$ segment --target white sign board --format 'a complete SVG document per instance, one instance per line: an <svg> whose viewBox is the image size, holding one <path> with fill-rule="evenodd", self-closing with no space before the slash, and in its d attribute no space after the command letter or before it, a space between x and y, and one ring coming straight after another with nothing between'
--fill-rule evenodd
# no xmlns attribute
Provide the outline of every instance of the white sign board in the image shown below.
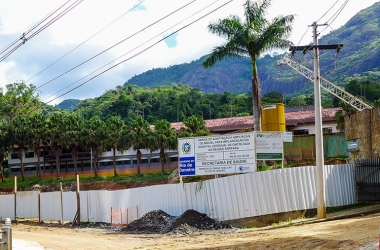
<svg viewBox="0 0 380 250"><path fill-rule="evenodd" d="M241 173L254 172L255 159L254 142L254 133L241 133L228 135L190 138L182 138L178 139L179 164L180 176L207 175Z"/></svg>
<svg viewBox="0 0 380 250"><path fill-rule="evenodd" d="M258 160L283 160L283 132L256 132L256 156Z"/></svg>
<svg viewBox="0 0 380 250"><path fill-rule="evenodd" d="M292 132L283 132L283 141L286 142L293 142L292 137L293 139L293 135Z"/></svg>

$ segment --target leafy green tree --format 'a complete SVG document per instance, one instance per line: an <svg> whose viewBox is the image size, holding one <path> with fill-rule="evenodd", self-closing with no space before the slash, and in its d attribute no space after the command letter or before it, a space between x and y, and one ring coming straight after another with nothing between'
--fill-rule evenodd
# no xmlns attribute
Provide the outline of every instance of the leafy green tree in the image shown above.
<svg viewBox="0 0 380 250"><path fill-rule="evenodd" d="M12 145L10 135L10 127L8 123L6 123L4 119L0 119L0 171L1 181L4 182L5 182L4 177L4 171L3 164L5 155L8 153L8 148Z"/></svg>
<svg viewBox="0 0 380 250"><path fill-rule="evenodd" d="M91 148L93 155L93 159L94 177L98 177L98 171L97 167L98 157L100 153L104 151L104 138L106 137L105 128L105 123L97 116L93 116L90 120L86 121L85 126L84 135L86 139L85 144L86 145L90 148Z"/></svg>
<svg viewBox="0 0 380 250"><path fill-rule="evenodd" d="M280 93L276 91L273 91L266 94L262 97L262 102L267 104L274 103L282 103L284 102L284 98L283 94Z"/></svg>
<svg viewBox="0 0 380 250"><path fill-rule="evenodd" d="M210 32L227 39L226 43L220 46L215 47L211 53L203 63L204 68L212 67L218 61L220 61L227 57L233 57L238 55L250 57L252 65L252 101L254 120L254 131L261 131L261 88L256 61L265 51L276 48L288 48L292 43L287 39L292 29L292 24L294 19L294 15L283 16L279 16L270 21L266 19L267 10L270 6L271 0L265 0L258 2L247 0L244 6L245 21L243 23L238 16L230 16L229 18L221 19L213 23L208 26Z"/></svg>
<svg viewBox="0 0 380 250"><path fill-rule="evenodd" d="M64 121L63 120L65 129L62 134L63 140L63 144L64 146L68 146L71 150L72 157L74 165L74 170L76 176L78 173L77 167L77 163L79 148L84 144L83 140L86 139L83 137L84 121L83 117L79 115L76 113L69 113Z"/></svg>
<svg viewBox="0 0 380 250"><path fill-rule="evenodd" d="M106 146L112 147L113 155L113 163L114 177L118 176L117 172L116 163L116 149L120 152L122 152L130 147L130 146L127 140L124 140L125 136L124 135L124 131L126 130L126 126L124 122L121 118L120 116L113 116L106 120L105 125L105 132L107 136L106 136L104 141Z"/></svg>
<svg viewBox="0 0 380 250"><path fill-rule="evenodd" d="M28 118L27 120L25 116L18 116L12 120L11 127L11 141L16 145L15 148L18 158L20 161L22 180L23 182L25 179L25 174L23 160L23 155L28 144L29 140L28 135L29 137L29 132L30 124Z"/></svg>
<svg viewBox="0 0 380 250"><path fill-rule="evenodd" d="M32 113L36 113L40 112L41 103L38 97L35 93L36 88L32 85L27 86L24 82L15 83L6 85L6 91L4 95L2 90L4 89L0 88L0 114L4 117L5 121L9 123L16 117L22 115L29 115Z"/></svg>
<svg viewBox="0 0 380 250"><path fill-rule="evenodd" d="M152 131L148 122L140 116L139 116L129 124L128 133L128 140L129 140L131 144L133 149L136 150L137 166L137 173L140 177L141 173L140 166L142 156L141 149L149 149L151 148L152 136Z"/></svg>
<svg viewBox="0 0 380 250"><path fill-rule="evenodd" d="M65 122L67 118L67 114L64 112L54 112L48 119L46 124L47 126L46 135L47 141L55 157L56 165L56 169L57 177L60 177L60 156L65 146L65 136L64 136L67 130L67 126Z"/></svg>
<svg viewBox="0 0 380 250"><path fill-rule="evenodd" d="M194 116L193 116L186 118L182 123L186 126L180 128L181 134L178 136L183 137L206 136L211 134L211 133L206 126L205 121L200 117Z"/></svg>
<svg viewBox="0 0 380 250"><path fill-rule="evenodd" d="M28 140L27 145L28 143L29 147L33 147L35 155L37 156L37 165L38 173L39 180L42 180L42 175L40 157L40 152L41 146L46 145L46 129L47 131L46 120L47 120L45 116L41 114L34 114L32 115L27 117L29 126L28 129L28 134L27 138Z"/></svg>
<svg viewBox="0 0 380 250"><path fill-rule="evenodd" d="M340 102L340 107L341 105L342 110L338 110L334 116L334 120L338 121L337 122L336 130L343 131L345 130L345 124L344 119L345 121L345 116L349 116L356 113L358 111L350 105L345 103L346 102Z"/></svg>
<svg viewBox="0 0 380 250"><path fill-rule="evenodd" d="M159 120L154 123L155 129L154 127L153 139L151 145L151 149L152 151L159 150L160 152L160 159L162 170L162 175L164 172L164 168L166 162L167 164L167 158L168 160L167 153L166 155L165 150L176 150L178 145L177 137L175 133L174 132L174 128L172 128L170 123L168 121L164 120Z"/></svg>
<svg viewBox="0 0 380 250"><path fill-rule="evenodd" d="M305 96L303 95L299 96L297 96L292 98L287 104L287 106L291 107L306 106Z"/></svg>

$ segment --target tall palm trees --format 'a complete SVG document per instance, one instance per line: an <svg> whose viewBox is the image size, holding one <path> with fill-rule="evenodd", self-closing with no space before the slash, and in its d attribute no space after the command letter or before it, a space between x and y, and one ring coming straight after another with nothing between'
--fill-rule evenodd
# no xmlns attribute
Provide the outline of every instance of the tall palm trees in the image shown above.
<svg viewBox="0 0 380 250"><path fill-rule="evenodd" d="M141 149L146 149L150 148L152 140L152 131L148 122L141 117L140 116L133 120L129 126L128 132L127 133L127 137L131 144L134 150L136 150L137 165L138 175L141 175L140 166L140 164L142 156Z"/></svg>
<svg viewBox="0 0 380 250"><path fill-rule="evenodd" d="M27 143L29 147L33 147L35 155L37 156L38 163L37 164L38 174L39 180L42 180L42 175L40 159L40 151L42 144L46 145L46 118L44 115L40 114L34 114L31 116L27 118L29 119L28 126L29 124L28 130Z"/></svg>
<svg viewBox="0 0 380 250"><path fill-rule="evenodd" d="M17 155L20 161L22 180L23 182L25 179L24 167L23 160L23 156L26 148L28 144L29 125L29 122L27 118L23 116L19 116L12 120L12 125L11 136L12 140L16 146L15 149L17 153Z"/></svg>
<svg viewBox="0 0 380 250"><path fill-rule="evenodd" d="M117 176L116 161L116 149L120 152L122 152L130 147L129 141L125 139L125 135L124 131L126 131L126 127L123 121L120 116L113 116L106 120L105 125L106 133L105 142L106 146L108 146L112 147L113 155L113 166L114 176Z"/></svg>
<svg viewBox="0 0 380 250"><path fill-rule="evenodd" d="M102 152L104 145L104 138L106 137L105 128L105 124L98 116L94 116L88 121L86 126L85 129L84 135L86 138L85 144L92 150L93 156L94 177L98 177L98 173L97 164L99 153Z"/></svg>
<svg viewBox="0 0 380 250"><path fill-rule="evenodd" d="M84 125L85 123L83 118L77 114L75 113L70 113L66 118L64 122L65 124L65 131L63 131L63 144L69 147L71 150L72 157L74 165L74 170L76 176L78 174L77 165L78 152L81 145L83 145L83 139L84 141L83 135Z"/></svg>
<svg viewBox="0 0 380 250"><path fill-rule="evenodd" d="M155 126L151 144L150 147L151 151L158 150L159 150L161 166L161 171L163 175L164 171L164 166L167 161L167 156L166 158L165 150L170 149L168 150L173 150L177 149L177 145L178 143L176 134L174 132L174 128L172 128L170 123L168 121L164 120L159 120L154 123Z"/></svg>
<svg viewBox="0 0 380 250"><path fill-rule="evenodd" d="M226 42L223 45L215 47L203 63L204 68L212 67L216 62L228 57L240 55L250 57L252 65L252 99L254 122L254 131L261 131L261 88L256 61L265 51L276 48L288 48L292 43L287 39L292 29L292 24L294 19L293 15L275 17L273 20L266 20L267 11L271 4L271 0L253 1L247 0L244 6L244 10L245 20L243 21L237 16L231 16L227 18L216 21L208 26L210 32L219 36L226 38Z"/></svg>

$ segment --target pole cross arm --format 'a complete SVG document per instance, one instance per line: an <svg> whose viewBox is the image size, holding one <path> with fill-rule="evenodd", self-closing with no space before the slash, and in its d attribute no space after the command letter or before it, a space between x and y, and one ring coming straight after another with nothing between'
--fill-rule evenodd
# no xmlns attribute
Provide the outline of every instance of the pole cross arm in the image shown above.
<svg viewBox="0 0 380 250"><path fill-rule="evenodd" d="M297 51L312 50L317 47L317 48L322 50L331 49L339 49L343 47L343 44L332 44L330 45L315 45L297 46L291 46L289 49L289 51Z"/></svg>

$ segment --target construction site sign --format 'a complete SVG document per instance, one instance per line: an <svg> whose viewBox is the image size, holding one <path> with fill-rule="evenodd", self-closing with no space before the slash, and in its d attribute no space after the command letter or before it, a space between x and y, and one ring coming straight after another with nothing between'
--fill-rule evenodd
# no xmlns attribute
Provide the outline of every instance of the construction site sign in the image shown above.
<svg viewBox="0 0 380 250"><path fill-rule="evenodd" d="M255 135L252 131L251 133L243 133L218 136L213 136L189 138L182 138L178 139L179 164L180 176L209 175L224 174L241 173L254 172L255 166Z"/></svg>

